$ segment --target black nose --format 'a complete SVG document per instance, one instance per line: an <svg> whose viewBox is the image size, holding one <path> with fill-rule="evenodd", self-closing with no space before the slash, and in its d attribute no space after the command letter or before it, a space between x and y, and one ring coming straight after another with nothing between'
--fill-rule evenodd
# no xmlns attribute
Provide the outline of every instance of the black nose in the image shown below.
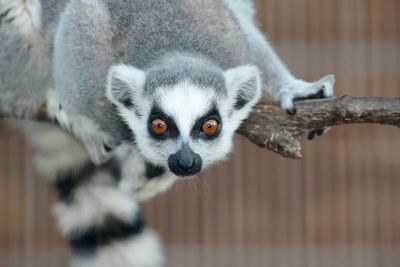
<svg viewBox="0 0 400 267"><path fill-rule="evenodd" d="M178 159L177 164L177 168L181 171L190 171L194 168L195 164L195 162L194 158L190 157L186 157Z"/></svg>
<svg viewBox="0 0 400 267"><path fill-rule="evenodd" d="M192 151L187 144L184 144L180 150L176 153L170 156L168 160L168 164L171 171L175 174L179 176L191 176L197 174L201 169L202 165L202 161L200 156Z"/></svg>

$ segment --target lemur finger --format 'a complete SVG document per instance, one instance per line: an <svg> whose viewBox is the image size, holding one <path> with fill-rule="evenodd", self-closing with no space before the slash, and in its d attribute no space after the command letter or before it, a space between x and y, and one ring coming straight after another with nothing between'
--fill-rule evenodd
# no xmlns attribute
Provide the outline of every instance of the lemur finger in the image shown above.
<svg viewBox="0 0 400 267"><path fill-rule="evenodd" d="M112 154L112 147L103 142L103 139L100 135L98 139L98 137L94 137L93 136L91 140L83 140L83 142L87 150L92 161L97 165L99 165L107 161L111 158Z"/></svg>
<svg viewBox="0 0 400 267"><path fill-rule="evenodd" d="M317 99L326 98L325 93L323 89L320 89L317 93L311 94L307 96L299 97L297 97L293 100L300 100L313 99Z"/></svg>
<svg viewBox="0 0 400 267"><path fill-rule="evenodd" d="M318 81L316 82L317 86L321 88L316 94L311 95L308 97L309 99L324 98L332 97L333 95L333 86L335 82L335 78L334 75L326 75ZM308 136L308 140L313 140L321 136L331 129L331 127L327 127L325 128L321 128L310 132Z"/></svg>
<svg viewBox="0 0 400 267"><path fill-rule="evenodd" d="M322 78L318 81L311 83L306 82L298 80L283 90L282 90L280 98L281 106L288 114L293 115L297 113L295 106L293 102L296 100L313 99L325 98L333 96L333 85L335 81L335 77L332 75L327 75Z"/></svg>
<svg viewBox="0 0 400 267"><path fill-rule="evenodd" d="M314 130L310 132L309 133L307 139L311 141L312 140L314 140L319 137L323 135L328 132L331 128L332 127L325 127L327 128L322 128Z"/></svg>
<svg viewBox="0 0 400 267"><path fill-rule="evenodd" d="M333 92L333 86L335 82L335 76L331 74L329 75L327 75L320 79L318 82L319 83L323 86L324 94L325 97L331 97L334 95Z"/></svg>
<svg viewBox="0 0 400 267"><path fill-rule="evenodd" d="M334 75L328 75L315 82L311 83L309 83L303 82L303 85L297 88L296 89L294 95L295 93L295 98L296 100L301 99L312 99L325 98L333 96L333 87L335 80L335 79Z"/></svg>
<svg viewBox="0 0 400 267"><path fill-rule="evenodd" d="M0 20L2 20L7 17L8 13L9 14L11 10L11 8L10 8L0 11Z"/></svg>
<svg viewBox="0 0 400 267"><path fill-rule="evenodd" d="M288 93L283 93L281 97L281 105L282 109L286 111L289 115L295 115L297 112L296 108L295 108L293 100L294 100L293 95Z"/></svg>
<svg viewBox="0 0 400 267"><path fill-rule="evenodd" d="M106 144L103 145L105 151L109 153L110 152L112 151L112 148Z"/></svg>
<svg viewBox="0 0 400 267"><path fill-rule="evenodd" d="M11 13L14 13L12 12L13 8L12 7L8 7L1 11L0 12L0 27L2 23L2 22L9 23L10 23L15 19L16 15Z"/></svg>
<svg viewBox="0 0 400 267"><path fill-rule="evenodd" d="M307 139L311 141L312 140L314 140L317 136L316 131L312 131L308 133Z"/></svg>

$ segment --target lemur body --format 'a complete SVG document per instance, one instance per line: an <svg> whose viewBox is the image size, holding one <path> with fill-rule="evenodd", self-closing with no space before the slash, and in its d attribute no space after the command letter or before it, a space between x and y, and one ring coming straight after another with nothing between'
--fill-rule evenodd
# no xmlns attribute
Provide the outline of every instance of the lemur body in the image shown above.
<svg viewBox="0 0 400 267"><path fill-rule="evenodd" d="M233 133L260 97L261 81L266 95L290 112L294 111L293 100L298 97L306 97L321 92L323 97L332 95L333 77L328 76L315 83L308 83L294 78L281 62L253 22L254 12L251 1L213 0L150 0L146 1L136 0L119 1L103 0L41 0L1 0L2 24L0 35L6 44L0 49L1 112L17 114L33 113L42 102L48 101L49 112L84 144L95 163L103 163L110 155L109 151L122 141L133 136L141 141L136 142L144 157L153 164L169 168L167 156L154 157L145 151L164 152L171 155L176 153L182 142L167 151L154 148L154 144L158 145L143 128L151 111L150 107L176 101L165 91L184 91L190 88L190 93L198 91L197 98L210 93L218 95L217 110L226 105L225 114L220 114L223 124L220 135L213 144L226 143L213 150L221 159L229 150ZM207 105L200 108L196 114L189 109L185 112L191 125L211 107ZM193 143L188 147L202 158L206 158ZM233 109L234 101L241 100L240 108ZM200 142L203 148L210 142ZM53 93L46 93L52 88L56 88ZM181 82L186 82L187 88L183 88ZM168 111L178 113L182 110Z"/></svg>
<svg viewBox="0 0 400 267"><path fill-rule="evenodd" d="M71 241L72 247L78 250L91 248L89 254L75 256L74 266L161 266L162 262L156 239L152 234L140 239L142 223L136 220L137 202L167 188L179 176L191 176L208 166L224 158L231 149L233 134L261 97L261 86L264 95L277 102L290 113L294 112L293 99L318 95L325 97L332 95L333 77L327 76L316 82L310 83L295 78L288 71L255 25L253 3L248 0L130 0L121 1L99 0L0 0L0 112L18 116L30 116L45 102L51 116L74 135L86 149L81 148L79 143L53 127L28 127L28 135L36 148L39 168L54 182L61 196L55 209L61 230ZM47 133L66 141L52 143L43 138ZM125 229L128 239L120 240L123 234L114 228ZM75 232L85 236L77 243ZM89 213L99 208L99 214ZM117 169L128 171L118 174Z"/></svg>

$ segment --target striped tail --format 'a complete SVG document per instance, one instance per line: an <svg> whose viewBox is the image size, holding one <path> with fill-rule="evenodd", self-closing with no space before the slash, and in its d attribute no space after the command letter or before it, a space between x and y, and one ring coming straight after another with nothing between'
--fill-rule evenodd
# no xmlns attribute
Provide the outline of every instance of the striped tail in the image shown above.
<svg viewBox="0 0 400 267"><path fill-rule="evenodd" d="M124 173L120 159L116 157L101 166L96 166L90 161L88 156L80 144L57 127L46 125L31 124L27 127L31 142L35 150L35 156L38 167L47 177L54 177L49 180L53 183L58 195L57 201L54 207L54 212L61 232L67 238L73 253L71 267L158 267L163 266L163 255L158 237L146 224L141 214L137 203L131 190L126 189L122 181ZM145 166L138 166L139 169Z"/></svg>

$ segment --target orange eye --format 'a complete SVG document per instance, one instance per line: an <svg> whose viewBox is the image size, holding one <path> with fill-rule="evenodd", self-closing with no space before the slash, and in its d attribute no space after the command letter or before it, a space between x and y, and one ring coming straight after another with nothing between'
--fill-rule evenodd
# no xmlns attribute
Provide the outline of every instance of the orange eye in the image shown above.
<svg viewBox="0 0 400 267"><path fill-rule="evenodd" d="M203 132L207 134L209 136L213 136L217 134L219 129L219 123L218 121L214 119L211 119L207 121L202 125L202 128Z"/></svg>
<svg viewBox="0 0 400 267"><path fill-rule="evenodd" d="M166 132L168 127L166 122L164 120L160 119L154 119L151 124L152 131L157 135L161 135L165 133Z"/></svg>

